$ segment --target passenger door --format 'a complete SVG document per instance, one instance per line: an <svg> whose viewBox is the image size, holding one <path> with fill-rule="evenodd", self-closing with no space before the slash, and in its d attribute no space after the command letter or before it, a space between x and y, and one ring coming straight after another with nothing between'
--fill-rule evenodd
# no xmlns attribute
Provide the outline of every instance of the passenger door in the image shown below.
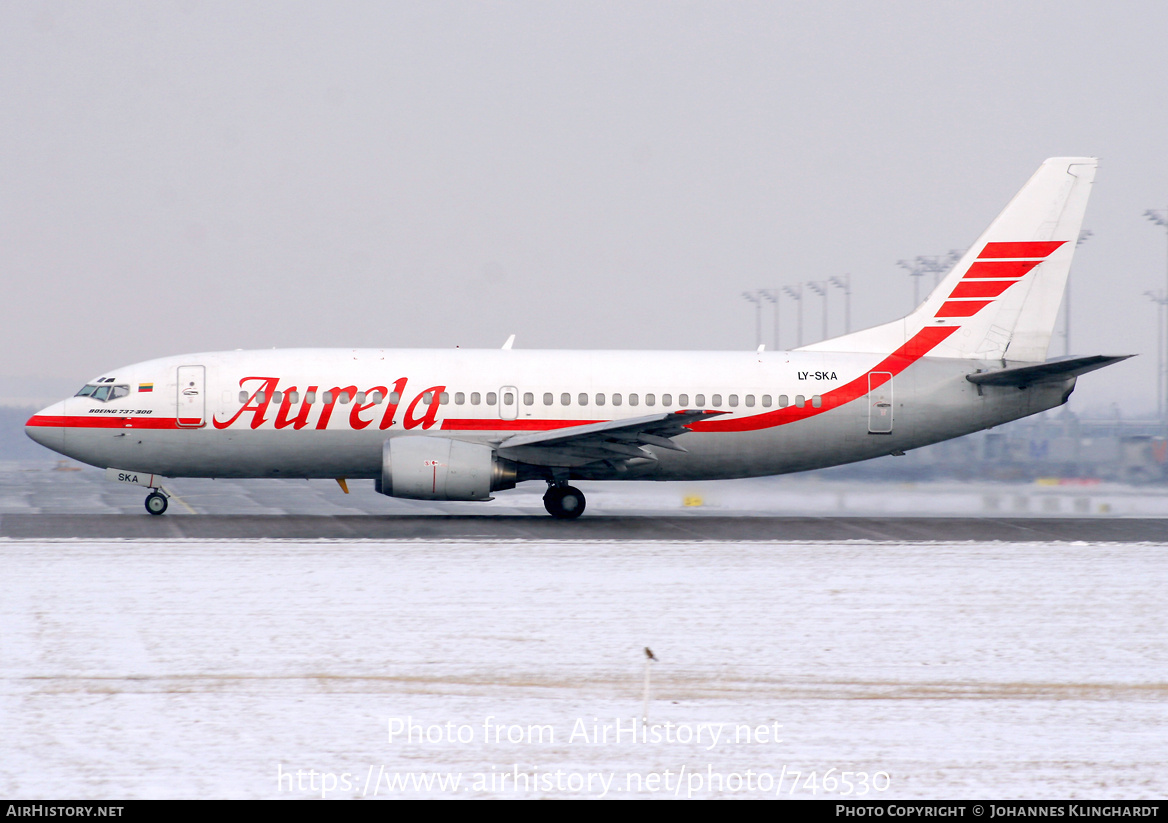
<svg viewBox="0 0 1168 823"><path fill-rule="evenodd" d="M868 424L868 430L870 434L891 434L893 429L893 374L886 372L870 372L868 376L869 383L868 402L869 413Z"/></svg>
<svg viewBox="0 0 1168 823"><path fill-rule="evenodd" d="M177 373L177 426L187 428L197 428L205 425L205 367L200 365L178 366Z"/></svg>

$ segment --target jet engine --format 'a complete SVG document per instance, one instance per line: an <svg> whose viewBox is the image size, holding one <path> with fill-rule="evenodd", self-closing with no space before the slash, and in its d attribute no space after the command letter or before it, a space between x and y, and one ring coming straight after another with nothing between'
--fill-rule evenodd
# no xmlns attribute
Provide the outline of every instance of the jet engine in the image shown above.
<svg viewBox="0 0 1168 823"><path fill-rule="evenodd" d="M375 485L376 491L385 495L404 498L432 500L489 500L491 491L512 488L516 485L516 463L497 456L491 446L431 436L399 436L388 439L383 445L382 472Z"/></svg>

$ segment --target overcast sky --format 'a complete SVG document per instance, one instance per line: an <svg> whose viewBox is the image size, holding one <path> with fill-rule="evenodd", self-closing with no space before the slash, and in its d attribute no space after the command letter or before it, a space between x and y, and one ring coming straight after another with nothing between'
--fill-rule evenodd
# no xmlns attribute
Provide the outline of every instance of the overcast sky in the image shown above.
<svg viewBox="0 0 1168 823"><path fill-rule="evenodd" d="M1079 410L1155 410L1157 309L1142 293L1167 287L1168 239L1142 212L1168 208L1168 5L1162 2L584 3L290 3L53 3L6 0L0 9L0 381L47 378L70 388L119 365L173 353L272 346L497 347L513 332L522 348L745 349L755 345L754 313L741 292L851 274L853 329L900 317L912 307L912 282L897 260L966 248L1047 156L1096 155L1102 161L1072 277L1072 353L1140 353L1142 357L1083 378L1073 402ZM805 343L822 336L821 298L807 295ZM830 335L843 332L842 291L830 293ZM795 346L794 302L785 303L782 345Z"/></svg>

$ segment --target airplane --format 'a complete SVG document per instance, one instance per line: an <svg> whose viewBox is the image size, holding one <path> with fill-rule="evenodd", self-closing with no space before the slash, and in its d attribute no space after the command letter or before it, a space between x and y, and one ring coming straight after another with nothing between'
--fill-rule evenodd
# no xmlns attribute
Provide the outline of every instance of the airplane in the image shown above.
<svg viewBox="0 0 1168 823"><path fill-rule="evenodd" d="M918 307L900 320L787 351L699 352L515 351L512 336L500 350L316 349L218 352L160 358L110 371L27 420L26 432L33 440L66 456L105 469L110 480L150 488L144 506L153 516L165 513L169 494L163 480L179 477L336 479L346 493L348 479L371 479L380 494L423 500L482 501L526 481L546 482L545 509L556 518L573 519L583 514L587 499L571 482L593 480L699 480L778 475L893 455L1051 409L1067 402L1079 376L1131 355L1046 358L1097 165L1095 157L1049 158Z"/></svg>

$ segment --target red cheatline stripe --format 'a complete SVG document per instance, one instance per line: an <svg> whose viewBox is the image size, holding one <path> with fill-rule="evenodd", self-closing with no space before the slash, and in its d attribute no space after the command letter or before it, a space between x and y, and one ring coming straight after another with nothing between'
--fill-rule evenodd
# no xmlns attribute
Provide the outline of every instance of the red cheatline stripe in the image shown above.
<svg viewBox="0 0 1168 823"><path fill-rule="evenodd" d="M990 258L1044 258L1067 241L1032 241L1030 242L994 242L988 243L979 255L979 259Z"/></svg>
<svg viewBox="0 0 1168 823"><path fill-rule="evenodd" d="M1022 261L978 262L973 263L965 275L963 279L980 278L1020 278L1043 261L1038 260L1033 261Z"/></svg>
<svg viewBox="0 0 1168 823"><path fill-rule="evenodd" d="M974 281L964 280L959 282L949 298L997 297L1017 281L1003 280L992 281L988 280Z"/></svg>
<svg viewBox="0 0 1168 823"><path fill-rule="evenodd" d="M865 372L854 380L822 395L823 403L822 408L814 408L808 403L802 408L791 406L771 412L744 418L693 423L687 427L694 431L709 432L751 431L774 427L812 417L855 400L869 391L869 372ZM959 326L933 326L924 328L902 346L869 371L887 373L890 377L899 373L927 354L948 337L958 330ZM873 387L887 383L887 378L875 378L872 382Z"/></svg>
<svg viewBox="0 0 1168 823"><path fill-rule="evenodd" d="M954 301L950 300L943 304L934 317L944 318L949 317L971 317L987 305L993 301Z"/></svg>
<svg viewBox="0 0 1168 823"><path fill-rule="evenodd" d="M26 426L62 428L133 428L156 429L173 429L178 428L176 419L171 418L105 416L49 416L35 415L27 421Z"/></svg>
<svg viewBox="0 0 1168 823"><path fill-rule="evenodd" d="M599 420L554 420L540 419L506 420L495 418L482 419L478 418L466 418L462 419L443 419L441 426L442 430L487 431L542 431L598 423L607 421Z"/></svg>

